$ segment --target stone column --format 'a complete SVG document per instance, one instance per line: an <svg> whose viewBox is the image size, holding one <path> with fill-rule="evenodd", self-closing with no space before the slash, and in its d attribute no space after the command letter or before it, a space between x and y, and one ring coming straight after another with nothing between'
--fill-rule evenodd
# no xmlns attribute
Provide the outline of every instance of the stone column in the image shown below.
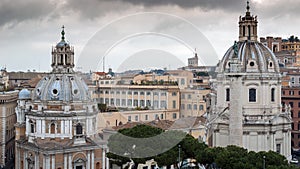
<svg viewBox="0 0 300 169"><path fill-rule="evenodd" d="M106 158L106 169L109 169L109 158ZM106 152L109 152L109 149L107 147Z"/></svg>
<svg viewBox="0 0 300 169"><path fill-rule="evenodd" d="M50 169L50 155L46 155L46 168L44 169Z"/></svg>
<svg viewBox="0 0 300 169"><path fill-rule="evenodd" d="M234 75L230 77L231 82L230 91L230 102L229 113L230 111L229 120L229 145L234 145L242 147L243 143L243 123L242 104L242 99L241 95L242 91L242 77L238 75Z"/></svg>
<svg viewBox="0 0 300 169"><path fill-rule="evenodd" d="M68 158L67 154L64 154L64 168L67 169L68 167Z"/></svg>
<svg viewBox="0 0 300 169"><path fill-rule="evenodd" d="M91 169L94 169L95 163L94 156L95 158L94 150L92 150L91 155Z"/></svg>
<svg viewBox="0 0 300 169"><path fill-rule="evenodd" d="M105 159L106 155L105 151L106 151L103 147L102 149L102 169L105 169Z"/></svg>
<svg viewBox="0 0 300 169"><path fill-rule="evenodd" d="M51 169L55 169L55 154L52 154L54 155L50 155L52 156L51 163Z"/></svg>
<svg viewBox="0 0 300 169"><path fill-rule="evenodd" d="M35 168L38 169L39 169L39 154L37 153L35 153Z"/></svg>
<svg viewBox="0 0 300 169"><path fill-rule="evenodd" d="M28 154L27 150L24 151L23 162L24 160L23 164L23 168L26 169L27 169L28 165L27 164L27 159L26 159L28 155Z"/></svg>
<svg viewBox="0 0 300 169"><path fill-rule="evenodd" d="M90 169L91 158L90 155L90 151L88 151L87 154L87 158L86 169Z"/></svg>
<svg viewBox="0 0 300 169"><path fill-rule="evenodd" d="M69 169L72 169L72 156L73 155L69 154L68 165Z"/></svg>

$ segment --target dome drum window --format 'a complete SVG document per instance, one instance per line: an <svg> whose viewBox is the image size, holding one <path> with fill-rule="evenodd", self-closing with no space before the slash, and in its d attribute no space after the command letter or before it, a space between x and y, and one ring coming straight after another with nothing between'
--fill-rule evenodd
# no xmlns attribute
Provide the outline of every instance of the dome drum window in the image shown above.
<svg viewBox="0 0 300 169"><path fill-rule="evenodd" d="M250 59L249 61L248 59L247 68L247 72L254 72L258 71L258 66L256 60Z"/></svg>

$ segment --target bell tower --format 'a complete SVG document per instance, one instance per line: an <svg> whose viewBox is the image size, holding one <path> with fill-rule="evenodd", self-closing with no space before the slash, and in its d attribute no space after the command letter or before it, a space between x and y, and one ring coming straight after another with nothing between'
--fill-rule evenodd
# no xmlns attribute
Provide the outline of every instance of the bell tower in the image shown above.
<svg viewBox="0 0 300 169"><path fill-rule="evenodd" d="M250 10L249 1L247 1L246 14L244 17L240 16L239 21L239 40L240 42L245 41L257 41L258 36L257 35L257 26L258 22L257 20L257 16L251 16Z"/></svg>
<svg viewBox="0 0 300 169"><path fill-rule="evenodd" d="M52 63L51 65L53 69L52 72L55 73L73 73L74 71L73 69L75 65L74 64L74 48L68 44L65 40L65 36L64 25L62 28L61 37L62 35L61 40L56 46L52 48Z"/></svg>

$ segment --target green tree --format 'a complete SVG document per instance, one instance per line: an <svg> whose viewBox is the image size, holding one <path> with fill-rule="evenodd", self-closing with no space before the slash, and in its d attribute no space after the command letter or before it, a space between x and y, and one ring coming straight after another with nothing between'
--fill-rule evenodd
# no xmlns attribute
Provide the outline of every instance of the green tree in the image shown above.
<svg viewBox="0 0 300 169"><path fill-rule="evenodd" d="M132 159L135 164L144 163L148 160L153 159L157 162L159 166L165 166L176 165L178 161L179 149L178 145L180 145L180 150L181 160L188 158L195 158L198 150L199 149L208 147L203 143L199 143L198 140L189 135L186 135L186 133L179 131L163 131L162 129L153 127L146 125L139 125L132 128L119 130L118 133L111 136L108 141L108 146L111 152L107 156L112 161L110 162L119 166L128 162ZM162 154L153 155L152 157L146 157L140 152L147 152L150 154L154 154L158 149ZM148 138L153 137L159 141L157 142L147 142L147 139L129 139L132 138ZM144 142L139 144L139 141ZM174 145L173 148L169 146ZM174 143L178 143L175 146Z"/></svg>

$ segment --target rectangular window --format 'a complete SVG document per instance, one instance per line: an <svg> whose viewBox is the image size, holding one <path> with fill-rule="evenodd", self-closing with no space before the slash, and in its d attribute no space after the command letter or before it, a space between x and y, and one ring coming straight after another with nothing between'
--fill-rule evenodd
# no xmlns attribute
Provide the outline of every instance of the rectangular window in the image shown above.
<svg viewBox="0 0 300 169"><path fill-rule="evenodd" d="M114 105L114 99L112 98L109 100L111 101L111 105Z"/></svg>
<svg viewBox="0 0 300 169"><path fill-rule="evenodd" d="M197 106L198 108L197 104L194 104L193 108L194 106L194 108L192 109L197 110Z"/></svg>
<svg viewBox="0 0 300 169"><path fill-rule="evenodd" d="M281 144L276 144L276 151L277 153L281 153Z"/></svg>
<svg viewBox="0 0 300 169"><path fill-rule="evenodd" d="M137 107L138 105L138 100L135 99L134 101L134 105L132 106Z"/></svg>
<svg viewBox="0 0 300 169"><path fill-rule="evenodd" d="M176 92L172 92L172 96L177 96L177 93Z"/></svg>
<svg viewBox="0 0 300 169"><path fill-rule="evenodd" d="M131 122L131 116L128 116L128 122Z"/></svg>
<svg viewBox="0 0 300 169"><path fill-rule="evenodd" d="M162 96L166 96L166 92L162 92L161 95Z"/></svg>
<svg viewBox="0 0 300 169"><path fill-rule="evenodd" d="M135 93L134 91L134 95L138 95L138 94L137 90Z"/></svg>
<svg viewBox="0 0 300 169"><path fill-rule="evenodd" d="M150 100L146 100L146 106L149 107L151 106L151 101Z"/></svg>
<svg viewBox="0 0 300 169"><path fill-rule="evenodd" d="M185 99L185 94L181 94L181 99Z"/></svg>
<svg viewBox="0 0 300 169"><path fill-rule="evenodd" d="M162 113L160 118L163 120L164 119L164 115Z"/></svg>
<svg viewBox="0 0 300 169"><path fill-rule="evenodd" d="M132 105L132 101L133 100L129 99L127 101L127 106L131 107Z"/></svg>
<svg viewBox="0 0 300 169"><path fill-rule="evenodd" d="M230 101L230 89L228 87L226 90L226 101Z"/></svg>
<svg viewBox="0 0 300 169"><path fill-rule="evenodd" d="M188 99L191 99L191 94L188 94Z"/></svg>
<svg viewBox="0 0 300 169"><path fill-rule="evenodd" d="M189 103L187 109L190 110L192 109L192 105L190 104Z"/></svg>
<svg viewBox="0 0 300 169"><path fill-rule="evenodd" d="M150 94L151 96L151 92L147 92L148 97Z"/></svg>
<svg viewBox="0 0 300 169"><path fill-rule="evenodd" d="M181 109L184 110L185 108L185 104L181 104Z"/></svg>
<svg viewBox="0 0 300 169"><path fill-rule="evenodd" d="M126 99L122 99L122 106L126 106Z"/></svg>
<svg viewBox="0 0 300 169"><path fill-rule="evenodd" d="M144 100L140 100L140 105L141 107L145 107L145 101Z"/></svg>
<svg viewBox="0 0 300 169"><path fill-rule="evenodd" d="M163 99L161 102L161 106L160 104L161 108L166 109L167 108L166 103L165 99L164 101Z"/></svg>
<svg viewBox="0 0 300 169"><path fill-rule="evenodd" d="M185 85L185 79L182 78L181 81L181 85Z"/></svg>
<svg viewBox="0 0 300 169"><path fill-rule="evenodd" d="M138 121L138 115L135 116L135 121Z"/></svg>
<svg viewBox="0 0 300 169"><path fill-rule="evenodd" d="M294 91L289 91L289 95L294 95Z"/></svg>
<svg viewBox="0 0 300 169"><path fill-rule="evenodd" d="M173 109L176 109L176 102L177 101L173 100L172 105Z"/></svg>
<svg viewBox="0 0 300 169"><path fill-rule="evenodd" d="M289 102L289 104L291 107L292 109L293 107L293 102Z"/></svg>
<svg viewBox="0 0 300 169"><path fill-rule="evenodd" d="M116 99L116 106L120 106L120 99Z"/></svg>
<svg viewBox="0 0 300 169"><path fill-rule="evenodd" d="M177 114L175 113L173 113L173 119L176 119L177 118Z"/></svg>
<svg viewBox="0 0 300 169"><path fill-rule="evenodd" d="M249 102L256 102L256 89L252 89L254 88L250 89L249 90Z"/></svg>
<svg viewBox="0 0 300 169"><path fill-rule="evenodd" d="M271 102L274 102L275 100L275 89L273 87L271 90Z"/></svg>
<svg viewBox="0 0 300 169"><path fill-rule="evenodd" d="M145 120L148 120L148 115L145 115Z"/></svg>
<svg viewBox="0 0 300 169"><path fill-rule="evenodd" d="M154 103L154 109L158 109L159 104L158 106L159 103L158 100L154 100L153 105Z"/></svg>

